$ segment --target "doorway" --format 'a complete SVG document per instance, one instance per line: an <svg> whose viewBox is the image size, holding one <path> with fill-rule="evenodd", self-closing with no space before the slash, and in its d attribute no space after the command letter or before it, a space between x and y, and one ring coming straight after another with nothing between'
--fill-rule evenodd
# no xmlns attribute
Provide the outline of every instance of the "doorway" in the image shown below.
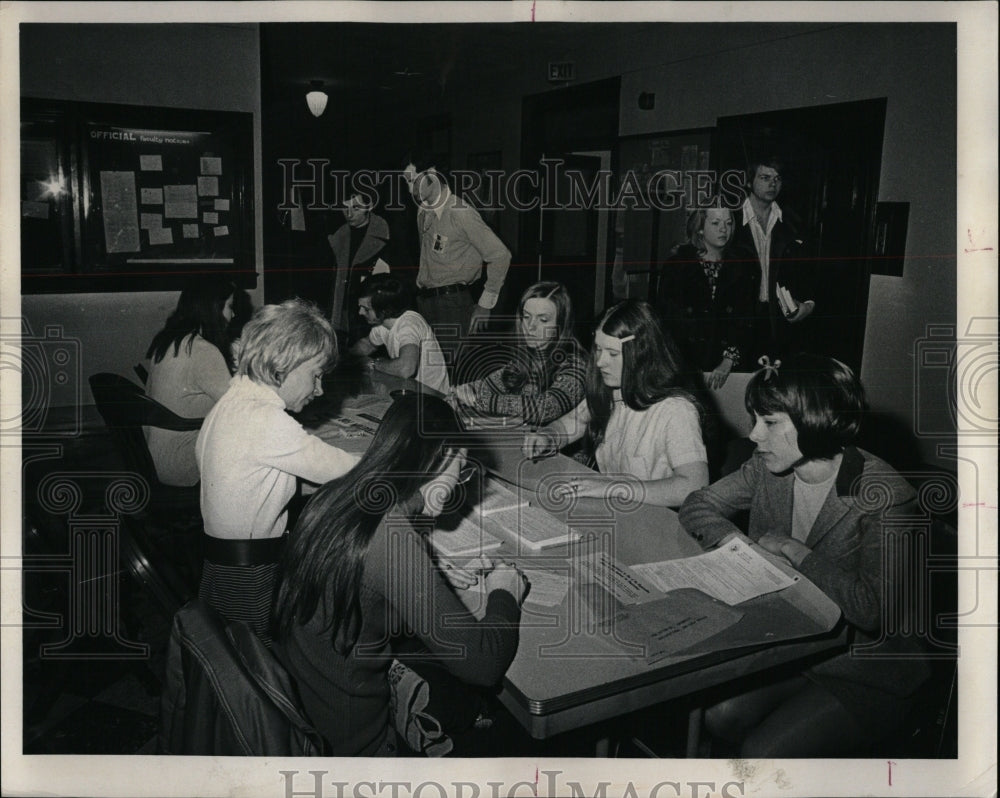
<svg viewBox="0 0 1000 798"><path fill-rule="evenodd" d="M609 256L608 212L599 208L601 198L608 195L611 155L618 133L620 79L615 78L525 97L522 107L521 168L535 173L537 179L530 187L523 181L522 208L535 201L533 209L519 214L518 265L508 276L510 310L526 287L539 280L556 280L566 285L573 302L578 338L586 343L595 321L606 304L609 286L608 271Z"/></svg>
<svg viewBox="0 0 1000 798"><path fill-rule="evenodd" d="M720 175L731 169L744 171L753 159L775 155L784 161L783 185L777 204L799 218L808 262L802 266L814 270L817 297L806 347L841 360L859 372L863 353L875 225L886 103L886 98L718 118L716 167Z"/></svg>

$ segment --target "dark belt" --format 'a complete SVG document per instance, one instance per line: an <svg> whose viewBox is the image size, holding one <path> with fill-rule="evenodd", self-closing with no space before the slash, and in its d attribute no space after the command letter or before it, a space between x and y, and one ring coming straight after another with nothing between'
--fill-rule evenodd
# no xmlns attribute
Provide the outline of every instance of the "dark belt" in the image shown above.
<svg viewBox="0 0 1000 798"><path fill-rule="evenodd" d="M447 295L453 293L466 292L470 290L469 284L461 284L457 283L444 286L429 288L417 288L417 296L423 298Z"/></svg>
<svg viewBox="0 0 1000 798"><path fill-rule="evenodd" d="M204 534L203 539L203 555L206 560L217 565L241 567L248 567L278 563L286 536L258 539L221 539Z"/></svg>

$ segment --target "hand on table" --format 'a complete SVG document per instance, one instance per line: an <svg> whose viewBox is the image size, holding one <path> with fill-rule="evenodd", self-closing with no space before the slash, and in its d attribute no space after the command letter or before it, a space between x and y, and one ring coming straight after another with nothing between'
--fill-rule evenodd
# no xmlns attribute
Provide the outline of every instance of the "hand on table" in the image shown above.
<svg viewBox="0 0 1000 798"><path fill-rule="evenodd" d="M528 579L513 563L499 562L485 577L484 582L487 593L498 589L505 590L513 596L519 605L522 604L530 586Z"/></svg>
<svg viewBox="0 0 1000 798"><path fill-rule="evenodd" d="M440 566L441 571L446 580L456 589L465 590L475 586L479 583L479 574L487 575L496 567L494 561L488 557L482 556L468 562L461 568L457 567L447 560L442 560Z"/></svg>
<svg viewBox="0 0 1000 798"><path fill-rule="evenodd" d="M557 453L559 448L557 438L551 433L544 430L540 430L526 434L523 440L522 447L522 453L527 459L536 460L553 456Z"/></svg>
<svg viewBox="0 0 1000 798"><path fill-rule="evenodd" d="M583 475L573 477L565 482L553 486L552 492L555 497L563 497L572 496L594 498L602 498L606 495L610 480L604 477Z"/></svg>
<svg viewBox="0 0 1000 798"><path fill-rule="evenodd" d="M783 557L797 568L811 551L809 547L795 538L770 534L762 536L757 542L764 549L773 554Z"/></svg>
<svg viewBox="0 0 1000 798"><path fill-rule="evenodd" d="M453 393L455 399L458 403L471 406L475 404L475 392L471 385L467 383L455 387Z"/></svg>

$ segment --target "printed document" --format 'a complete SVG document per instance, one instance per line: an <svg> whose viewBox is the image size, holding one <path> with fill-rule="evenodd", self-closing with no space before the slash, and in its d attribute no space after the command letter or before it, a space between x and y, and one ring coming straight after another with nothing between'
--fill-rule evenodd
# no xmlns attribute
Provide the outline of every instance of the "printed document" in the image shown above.
<svg viewBox="0 0 1000 798"><path fill-rule="evenodd" d="M693 557L631 566L633 570L665 592L682 588L694 588L730 605L736 605L755 597L786 588L797 581L799 577L789 576L769 562L742 538L735 537L715 550Z"/></svg>

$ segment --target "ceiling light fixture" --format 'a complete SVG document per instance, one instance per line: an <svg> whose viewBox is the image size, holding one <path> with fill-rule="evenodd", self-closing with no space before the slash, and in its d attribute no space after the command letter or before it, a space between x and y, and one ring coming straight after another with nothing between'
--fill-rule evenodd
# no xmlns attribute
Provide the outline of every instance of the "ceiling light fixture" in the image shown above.
<svg viewBox="0 0 1000 798"><path fill-rule="evenodd" d="M328 102L328 95L322 90L323 84L321 80L313 80L311 83L311 89L306 95L306 101L312 115L317 118L323 114Z"/></svg>

